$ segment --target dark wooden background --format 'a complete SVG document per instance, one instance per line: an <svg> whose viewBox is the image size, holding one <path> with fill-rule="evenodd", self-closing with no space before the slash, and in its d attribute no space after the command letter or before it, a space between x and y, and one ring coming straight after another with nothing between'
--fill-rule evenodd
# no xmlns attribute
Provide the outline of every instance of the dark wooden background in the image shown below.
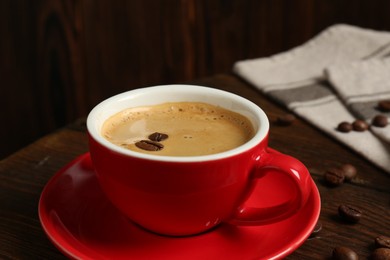
<svg viewBox="0 0 390 260"><path fill-rule="evenodd" d="M238 60L266 56L287 50L306 41L325 28L336 23L347 23L379 30L390 30L390 1L384 0L369 1L365 0L235 0L119 0L113 1L71 0L1 0L0 5L0 85L1 89L0 136L0 159L49 132L63 126L79 117L86 116L89 110L100 101L114 94L135 88L159 84L176 83L231 70L233 63Z"/></svg>

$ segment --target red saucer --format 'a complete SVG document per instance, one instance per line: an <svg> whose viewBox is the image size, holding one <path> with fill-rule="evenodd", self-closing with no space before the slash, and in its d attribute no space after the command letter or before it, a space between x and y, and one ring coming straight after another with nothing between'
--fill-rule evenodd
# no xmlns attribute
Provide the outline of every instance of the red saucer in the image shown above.
<svg viewBox="0 0 390 260"><path fill-rule="evenodd" d="M149 232L134 224L115 209L105 197L101 190L94 173L89 154L87 153L77 158L61 170L51 179L43 190L39 204L39 216L43 228L51 240L66 256L76 259L131 259L138 260L163 259L172 260L181 259L192 260L223 259L227 260L246 259L276 259L285 257L299 247L310 234L319 217L320 209L320 199L317 187L313 181L312 188L312 194L307 203L299 213L288 219L271 225L244 227L223 224L204 234L182 238L162 236ZM285 187L280 187L277 177L269 174L259 182L255 197L265 199L265 204L270 205L282 198L274 198L268 194L275 188L289 190ZM260 203L254 199L253 203Z"/></svg>

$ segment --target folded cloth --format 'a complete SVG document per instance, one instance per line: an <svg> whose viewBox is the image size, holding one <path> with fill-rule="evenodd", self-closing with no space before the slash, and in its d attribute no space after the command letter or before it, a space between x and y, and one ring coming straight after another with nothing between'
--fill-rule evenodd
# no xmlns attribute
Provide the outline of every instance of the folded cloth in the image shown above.
<svg viewBox="0 0 390 260"><path fill-rule="evenodd" d="M390 52L390 33L371 30L341 24L332 26L304 44L286 52L274 55L270 57L241 61L234 64L234 71L243 78L263 92L288 108L326 133L350 147L384 170L390 173L390 144L379 138L371 131L344 133L336 130L339 123L344 121L353 122L357 118L345 104L328 80L327 76L332 79L337 86L341 85L340 76L337 72L338 68L352 62L364 61L383 57ZM348 101L350 91L344 91L346 99ZM349 85L344 89L350 89ZM389 125L385 131L389 131Z"/></svg>
<svg viewBox="0 0 390 260"><path fill-rule="evenodd" d="M385 55L383 59L377 58L360 61L350 62L345 64L341 64L328 67L325 72L329 81L337 92L344 103L352 112L357 118L365 120L371 125L371 131L384 141L390 144L390 127L378 127L373 124L373 120L376 116L381 115L385 117L390 121L390 112L386 110L382 111L378 107L379 101L390 100L390 58ZM390 55L390 51L386 54Z"/></svg>

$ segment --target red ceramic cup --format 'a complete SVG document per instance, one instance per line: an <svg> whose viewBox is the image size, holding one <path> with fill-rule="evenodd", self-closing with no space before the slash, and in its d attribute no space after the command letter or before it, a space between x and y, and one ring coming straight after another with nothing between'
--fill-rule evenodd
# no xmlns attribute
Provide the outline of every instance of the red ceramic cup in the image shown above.
<svg viewBox="0 0 390 260"><path fill-rule="evenodd" d="M97 105L90 113L87 120L91 158L102 189L114 205L127 217L144 228L160 234L177 236L197 234L210 229L222 222L238 225L260 225L280 221L293 215L304 205L311 191L311 180L310 175L302 163L291 157L267 148L269 124L266 114L258 106L246 99L231 93L211 88L187 85L166 85L133 90L112 97ZM242 114L250 119L256 131L255 136L245 144L229 151L211 155L181 157L152 155L134 152L112 144L101 136L101 128L104 121L114 114L127 108L152 105L168 102L182 102L184 101L200 101L223 107ZM251 192L257 181L261 182L262 176L269 174L283 174L282 181L291 182L291 198L278 205L263 207L246 207L245 202L251 197ZM281 192L275 188L274 193Z"/></svg>

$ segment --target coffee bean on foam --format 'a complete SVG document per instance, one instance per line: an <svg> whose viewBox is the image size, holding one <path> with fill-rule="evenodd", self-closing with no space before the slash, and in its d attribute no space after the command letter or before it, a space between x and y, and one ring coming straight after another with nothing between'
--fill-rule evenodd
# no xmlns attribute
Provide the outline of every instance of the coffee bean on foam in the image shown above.
<svg viewBox="0 0 390 260"><path fill-rule="evenodd" d="M147 137L152 141L154 141L159 142L164 140L168 138L168 135L163 133L156 132L152 134Z"/></svg>
<svg viewBox="0 0 390 260"><path fill-rule="evenodd" d="M158 142L156 142L148 140L143 140L136 142L135 145L136 146L141 149L148 151L158 151L164 148L164 145Z"/></svg>

